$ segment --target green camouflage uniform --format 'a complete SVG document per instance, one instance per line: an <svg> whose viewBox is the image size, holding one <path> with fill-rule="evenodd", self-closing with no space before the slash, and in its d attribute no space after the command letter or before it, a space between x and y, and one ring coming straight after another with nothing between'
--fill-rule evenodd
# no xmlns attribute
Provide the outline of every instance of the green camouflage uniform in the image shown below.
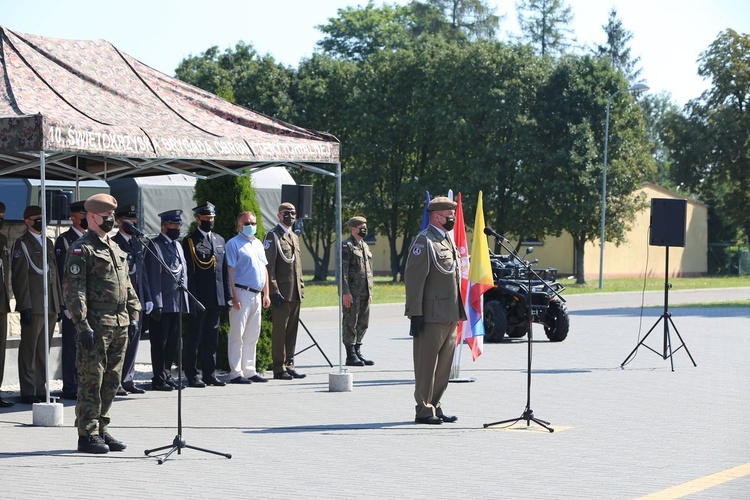
<svg viewBox="0 0 750 500"><path fill-rule="evenodd" d="M367 244L363 241L357 242L353 235L343 242L342 251L342 294L350 294L354 297L352 304L349 308L343 307L343 344L348 345L361 344L369 324L369 315L373 284L372 255Z"/></svg>
<svg viewBox="0 0 750 500"><path fill-rule="evenodd" d="M88 231L68 248L63 283L63 294L65 303L78 334L90 328L94 331L95 344L92 349L84 348L76 335L77 358L76 363L79 379L76 410L76 424L80 437L105 432L110 421L109 411L120 383L123 361L128 341L128 327L131 321L137 321L141 306L129 279L127 256L119 247L108 238L101 239L94 231Z"/></svg>

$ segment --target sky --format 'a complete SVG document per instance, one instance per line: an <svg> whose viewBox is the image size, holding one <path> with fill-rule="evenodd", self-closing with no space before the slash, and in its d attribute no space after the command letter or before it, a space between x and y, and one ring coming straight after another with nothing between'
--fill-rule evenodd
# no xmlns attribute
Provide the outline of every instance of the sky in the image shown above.
<svg viewBox="0 0 750 500"><path fill-rule="evenodd" d="M337 16L338 9L367 4L365 0L123 0L0 0L0 25L13 31L51 37L74 39L104 39L138 60L171 76L184 57L199 55L213 45L222 50L233 47L240 41L250 44L261 54L269 54L284 65L296 67L301 60L312 55L323 35L316 27ZM574 17L571 27L579 45L591 47L606 41L602 26L607 24L609 9L616 8L624 28L634 34L630 44L632 57L640 57L642 81L648 85L651 93L668 93L679 107L698 96L711 85L697 75L698 59L721 32L729 28L750 35L750 0L564 0L572 9ZM487 4L502 17L499 39L506 40L519 33L514 0L487 0ZM409 0L375 0L375 4L405 4Z"/></svg>

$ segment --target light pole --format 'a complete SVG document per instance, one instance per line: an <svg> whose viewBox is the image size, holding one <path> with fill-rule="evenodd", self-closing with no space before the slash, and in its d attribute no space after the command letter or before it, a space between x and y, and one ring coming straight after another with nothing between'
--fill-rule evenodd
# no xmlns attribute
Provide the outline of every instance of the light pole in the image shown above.
<svg viewBox="0 0 750 500"><path fill-rule="evenodd" d="M602 193L601 210L600 256L599 273L599 281L598 288L603 289L603 273L604 257L605 235L606 194L608 139L610 108L612 100L619 94L625 90L632 92L640 92L649 90L648 86L642 83L638 83L626 89L621 89L610 95L606 107L605 134L604 148L603 167Z"/></svg>

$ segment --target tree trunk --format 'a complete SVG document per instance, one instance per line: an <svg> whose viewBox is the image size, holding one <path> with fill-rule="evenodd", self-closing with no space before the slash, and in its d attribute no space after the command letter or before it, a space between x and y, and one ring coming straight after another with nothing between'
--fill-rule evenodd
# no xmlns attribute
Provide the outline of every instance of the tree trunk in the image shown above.
<svg viewBox="0 0 750 500"><path fill-rule="evenodd" d="M574 238L574 256L575 266L576 284L585 284L584 253L584 244L580 238Z"/></svg>

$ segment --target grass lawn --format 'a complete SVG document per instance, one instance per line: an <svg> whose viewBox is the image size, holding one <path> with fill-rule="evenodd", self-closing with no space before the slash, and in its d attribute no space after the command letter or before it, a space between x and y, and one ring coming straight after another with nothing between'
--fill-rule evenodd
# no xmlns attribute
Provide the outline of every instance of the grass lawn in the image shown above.
<svg viewBox="0 0 750 500"><path fill-rule="evenodd" d="M566 286L565 295L606 292L641 291L645 287L643 278L613 278L604 280L604 286L603 290L598 290L598 279L583 285L576 285L573 280L562 279L559 281ZM739 287L750 287L750 276L732 276L726 277L670 278L669 281L672 285L672 290ZM337 285L332 279L325 282L311 282L311 276L306 276L305 295L302 307L310 307L333 306L337 305ZM392 303L404 303L405 299L404 283L392 283L389 277L377 276L374 281L373 302L377 304ZM645 285L647 291L664 289L664 278L646 278Z"/></svg>

